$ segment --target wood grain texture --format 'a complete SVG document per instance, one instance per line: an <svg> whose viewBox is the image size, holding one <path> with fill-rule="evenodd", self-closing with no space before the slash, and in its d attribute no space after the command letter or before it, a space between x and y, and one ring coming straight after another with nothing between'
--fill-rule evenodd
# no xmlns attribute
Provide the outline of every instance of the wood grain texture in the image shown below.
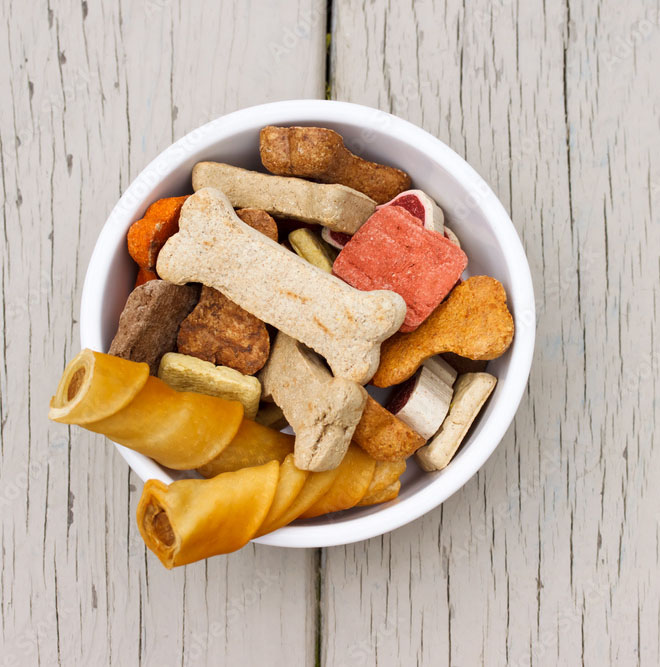
<svg viewBox="0 0 660 667"><path fill-rule="evenodd" d="M392 534L357 545L328 549L324 558L321 606L323 664L400 665L453 665L658 664L659 571L658 524L660 454L657 449L659 348L657 338L660 229L657 218L660 200L658 112L660 104L654 59L660 45L659 8L639 0L622 5L611 0L589 3L425 1L408 4L340 0L333 5L331 80L333 97L378 106L418 123L453 147L483 175L511 213L530 259L538 302L537 347L530 385L513 426L483 470L441 508Z"/></svg>
<svg viewBox="0 0 660 667"><path fill-rule="evenodd" d="M325 82L325 3L312 0L282 3L208 2L192 4L171 0L146 0L142 2L20 2L7 0L1 4L0 79L4 92L0 110L0 146L3 202L2 261L2 324L0 480L1 533L0 572L0 662L5 665L259 664L282 658L301 665L315 659L316 558L314 552L291 551L251 545L239 553L169 573L144 548L133 519L141 484L110 445L87 433L47 422L47 403L65 364L79 349L77 314L85 269L98 233L112 206L138 172L172 141L217 115L255 103L295 97L323 97Z"/></svg>

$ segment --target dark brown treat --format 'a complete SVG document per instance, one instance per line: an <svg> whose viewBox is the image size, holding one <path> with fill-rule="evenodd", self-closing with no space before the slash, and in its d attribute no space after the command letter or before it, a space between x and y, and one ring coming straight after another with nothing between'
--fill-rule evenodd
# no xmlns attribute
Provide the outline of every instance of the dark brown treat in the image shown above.
<svg viewBox="0 0 660 667"><path fill-rule="evenodd" d="M380 204L388 202L400 193L410 188L411 182L409 175L396 168L368 161L353 154L344 145L341 135L328 128L308 127L281 127L269 126L262 129L260 135L260 152L263 165L272 173L285 176L295 176L315 179L324 183L338 183L362 192Z"/></svg>
<svg viewBox="0 0 660 667"><path fill-rule="evenodd" d="M178 286L163 280L151 280L131 291L119 320L118 330L110 346L109 354L137 362L146 362L150 368L150 374L156 376L161 358L166 353L176 350L177 333L181 323L192 310L197 302L199 294L199 285L186 285Z"/></svg>
<svg viewBox="0 0 660 667"><path fill-rule="evenodd" d="M190 355L220 365L227 366L247 375L252 375L261 369L269 358L270 342L266 324L230 300L217 290L204 285L198 304L190 315L182 322L177 339L178 352Z"/></svg>
<svg viewBox="0 0 660 667"><path fill-rule="evenodd" d="M278 241L278 226L274 219L265 211L261 209L248 208L236 209L236 213L242 221L276 242Z"/></svg>
<svg viewBox="0 0 660 667"><path fill-rule="evenodd" d="M439 355L456 370L458 374L483 372L486 368L488 364L488 361L482 360L472 360L450 352Z"/></svg>

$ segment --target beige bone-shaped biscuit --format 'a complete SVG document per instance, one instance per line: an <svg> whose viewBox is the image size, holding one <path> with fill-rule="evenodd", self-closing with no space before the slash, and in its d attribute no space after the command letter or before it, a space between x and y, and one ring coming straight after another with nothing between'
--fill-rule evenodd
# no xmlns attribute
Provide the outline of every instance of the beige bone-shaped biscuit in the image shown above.
<svg viewBox="0 0 660 667"><path fill-rule="evenodd" d="M294 453L296 466L302 470L322 471L336 468L341 462L347 450L356 427L362 415L367 398L367 391L357 383L341 378L334 378L316 354L292 338L280 332L277 336L269 360L259 376L263 386L264 397L273 399L281 409L296 435Z"/></svg>
<svg viewBox="0 0 660 667"><path fill-rule="evenodd" d="M192 176L193 189L197 191L207 187L217 188L225 193L233 207L262 209L273 215L322 225L336 231L354 234L375 211L375 202L362 193L340 184L319 184L296 178L269 175L221 163L201 162L194 166Z"/></svg>
<svg viewBox="0 0 660 667"><path fill-rule="evenodd" d="M399 295L389 291L362 292L353 288L337 278L315 267L244 223L237 217L227 197L221 192L212 188L205 188L188 198L181 211L178 233L170 237L158 256L157 271L162 278L176 284L199 282L219 290L229 299L257 317L312 348L326 359L336 377L342 377L364 384L372 377L378 366L381 342L398 330L406 314L406 304Z"/></svg>

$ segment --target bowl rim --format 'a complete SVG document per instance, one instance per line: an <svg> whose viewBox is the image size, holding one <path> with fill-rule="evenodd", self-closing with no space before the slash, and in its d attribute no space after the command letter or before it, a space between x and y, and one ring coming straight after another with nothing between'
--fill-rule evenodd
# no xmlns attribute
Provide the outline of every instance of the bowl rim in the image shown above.
<svg viewBox="0 0 660 667"><path fill-rule="evenodd" d="M488 222L501 247L513 287L507 295L514 315L516 334L511 347L506 379L507 399L488 419L488 427L473 435L470 446L443 471L432 473L436 478L408 498L391 501L373 513L355 518L343 516L335 522L321 525L290 525L252 541L273 546L305 548L337 546L361 541L389 532L417 519L441 504L477 473L501 441L513 420L528 382L535 344L536 314L532 277L525 251L512 221L498 198L472 166L439 139L410 122L378 109L343 101L303 99L274 102L248 107L223 115L191 131L166 149L150 162L131 183L112 210L100 232L89 262L83 286L80 310L80 346L101 349L102 300L96 297L101 284L105 287L112 257L107 248L115 248L125 237L127 216L134 220L143 204L144 195L169 174L174 172L198 150L223 138L268 124L282 124L296 122L342 122L364 128L378 126L424 154L451 174L461 185L479 183L479 196L470 203ZM114 443L120 453L134 472L144 480L163 476L159 466L145 456Z"/></svg>

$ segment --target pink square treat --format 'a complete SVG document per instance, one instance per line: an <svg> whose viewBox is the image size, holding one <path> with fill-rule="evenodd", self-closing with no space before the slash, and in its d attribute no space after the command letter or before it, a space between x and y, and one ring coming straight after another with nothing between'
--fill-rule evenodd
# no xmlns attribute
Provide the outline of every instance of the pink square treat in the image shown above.
<svg viewBox="0 0 660 667"><path fill-rule="evenodd" d="M333 273L355 288L365 291L378 290L391 290L401 295L407 303L407 314L400 331L407 332L415 330L442 301L458 281L467 264L467 257L464 252L440 233L424 228L418 219L405 209L397 206L388 206L376 211L357 232L339 254L333 265Z"/></svg>

